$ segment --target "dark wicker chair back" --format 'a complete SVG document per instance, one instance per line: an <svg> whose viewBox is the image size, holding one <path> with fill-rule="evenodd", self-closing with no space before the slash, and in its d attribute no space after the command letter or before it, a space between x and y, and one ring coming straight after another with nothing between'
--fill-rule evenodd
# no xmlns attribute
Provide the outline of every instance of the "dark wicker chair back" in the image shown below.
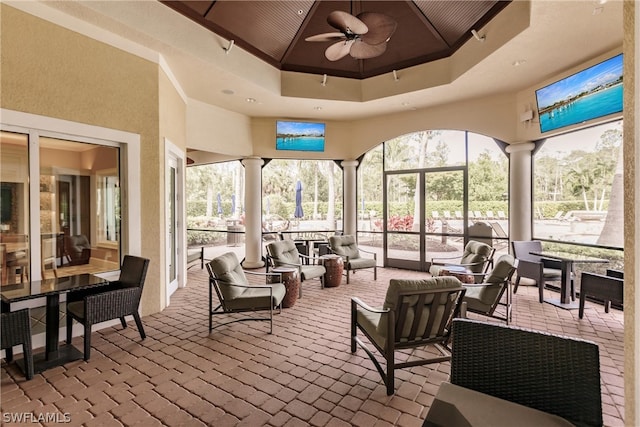
<svg viewBox="0 0 640 427"><path fill-rule="evenodd" d="M12 312L2 313L0 320L0 335L1 347L5 352L7 362L11 362L13 358L12 348L17 345L22 345L25 370L25 376L28 381L34 377L34 367L32 350L31 321L29 310L30 309L26 308Z"/></svg>
<svg viewBox="0 0 640 427"><path fill-rule="evenodd" d="M72 324L74 319L84 326L84 360L89 360L90 356L91 331L92 325L114 319L120 319L123 328L127 327L125 316L131 315L134 319L142 340L146 337L138 310L149 263L149 259L130 255L126 255L123 260L119 280L104 287L102 291L98 289L95 294L85 295L82 300L74 300L67 303L67 343L71 343L72 337Z"/></svg>
<svg viewBox="0 0 640 427"><path fill-rule="evenodd" d="M600 381L599 354L598 346L592 342L508 326L465 319L455 319L453 323L452 336L451 383L559 416L578 426L603 426Z"/></svg>

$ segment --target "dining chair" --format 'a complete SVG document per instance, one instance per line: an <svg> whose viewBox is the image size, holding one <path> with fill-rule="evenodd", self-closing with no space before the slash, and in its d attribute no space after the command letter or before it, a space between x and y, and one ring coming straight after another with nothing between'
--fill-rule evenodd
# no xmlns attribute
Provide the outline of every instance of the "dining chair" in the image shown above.
<svg viewBox="0 0 640 427"><path fill-rule="evenodd" d="M1 349L5 350L5 355L7 362L13 361L13 346L22 345L25 370L25 376L28 381L34 377L34 367L32 347L31 324L31 320L29 308L19 310L0 314L0 333Z"/></svg>
<svg viewBox="0 0 640 427"><path fill-rule="evenodd" d="M591 297L603 301L605 313L609 313L612 301L622 306L624 305L624 279L617 274L617 270L607 270L607 274L604 275L586 272L581 272L579 303L579 318L582 320L584 313L586 298Z"/></svg>
<svg viewBox="0 0 640 427"><path fill-rule="evenodd" d="M92 325L115 319L120 319L123 328L127 328L125 316L133 316L142 340L146 336L138 310L150 259L126 254L121 267L119 279L83 297L81 301L75 300L67 303L66 313L67 317L66 342L70 344L72 340L72 333L73 319L84 326L84 360L86 361L90 359Z"/></svg>
<svg viewBox="0 0 640 427"><path fill-rule="evenodd" d="M598 345L589 341L506 325L467 319L454 319L452 327L452 349L450 383L556 415L577 426L599 427L603 426L599 352Z"/></svg>
<svg viewBox="0 0 640 427"><path fill-rule="evenodd" d="M542 303L544 298L544 287L547 282L561 281L562 277L561 265L560 261L553 260L536 255L532 255L531 252L542 252L542 243L538 240L533 240L529 241L512 241L512 252L515 258L519 260L517 271L517 277L514 286L513 293L515 294L522 278L534 280L539 290L539 302ZM571 289L572 299L575 299L575 290L574 285L573 274L572 272Z"/></svg>
<svg viewBox="0 0 640 427"><path fill-rule="evenodd" d="M387 395L392 395L394 391L395 370L446 361L450 360L451 355L449 346L451 319L458 316L465 289L457 278L449 276L444 276L418 280L400 279L391 279L386 294L384 305L380 308L371 307L355 296L351 298L351 352L355 353L358 345L366 352L382 378L386 388ZM375 355L358 335L359 330L383 358L386 365L386 371ZM414 350L408 358L400 362L395 358L407 349ZM439 354L423 351L428 346L433 346Z"/></svg>

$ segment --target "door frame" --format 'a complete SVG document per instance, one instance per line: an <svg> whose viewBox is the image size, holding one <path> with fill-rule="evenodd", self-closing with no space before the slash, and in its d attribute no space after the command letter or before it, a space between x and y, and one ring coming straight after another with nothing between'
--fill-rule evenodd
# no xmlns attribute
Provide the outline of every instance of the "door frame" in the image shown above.
<svg viewBox="0 0 640 427"><path fill-rule="evenodd" d="M183 150L174 144L168 139L164 137L165 149L165 185L166 209L163 216L165 220L165 274L166 306L169 306L171 296L178 288L186 287L186 254L187 256L186 225L185 182L186 153ZM176 275L175 280L171 281L170 276L171 261L172 257L171 250L171 231L169 224L170 212L168 211L171 207L168 198L172 193L170 187L171 181L169 171L172 167L176 169L175 186L174 192L175 198L174 204L175 208L175 259L176 263L175 267Z"/></svg>
<svg viewBox="0 0 640 427"><path fill-rule="evenodd" d="M468 237L468 168L465 166L450 166L448 167L442 167L384 171L383 177L383 262L385 267L389 267L421 271L429 271L430 263L426 258L426 235L443 235L440 233L426 233L426 226L425 180L429 173L434 173L447 172L451 171L455 172L459 171L463 173L463 239L466 244ZM389 175L411 175L417 173L417 186L419 210L419 222L420 226L418 231L389 231L387 227L388 225L388 191L387 184ZM394 234L419 235L419 260L415 260L392 258L389 257L388 245L388 239L389 233Z"/></svg>

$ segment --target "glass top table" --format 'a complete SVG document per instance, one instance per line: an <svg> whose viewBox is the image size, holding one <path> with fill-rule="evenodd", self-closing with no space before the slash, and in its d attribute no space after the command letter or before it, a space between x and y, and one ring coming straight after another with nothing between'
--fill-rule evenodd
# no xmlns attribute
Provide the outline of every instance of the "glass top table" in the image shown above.
<svg viewBox="0 0 640 427"><path fill-rule="evenodd" d="M15 285L3 286L0 292L2 311L10 311L12 303L44 297L46 298L46 344L44 353L34 354L34 371L38 373L50 368L64 364L70 361L79 359L83 357L82 353L70 344L59 345L59 330L60 324L59 317L60 295L65 293L108 285L109 281L96 275L90 274L81 274L72 276L36 281L27 281ZM24 371L23 359L17 362Z"/></svg>
<svg viewBox="0 0 640 427"><path fill-rule="evenodd" d="M561 265L561 286L560 299L544 299L544 301L551 304L564 309L579 309L579 302L571 300L571 278L574 263L608 263L609 260L582 255L555 251L533 251L529 254L560 261Z"/></svg>

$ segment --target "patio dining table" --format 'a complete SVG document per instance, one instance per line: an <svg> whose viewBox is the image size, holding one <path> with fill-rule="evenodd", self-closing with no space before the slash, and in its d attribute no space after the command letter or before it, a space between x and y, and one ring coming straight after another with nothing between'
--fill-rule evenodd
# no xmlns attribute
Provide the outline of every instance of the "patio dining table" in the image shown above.
<svg viewBox="0 0 640 427"><path fill-rule="evenodd" d="M561 282L560 299L554 299L548 298L543 301L564 309L579 309L579 301L571 301L571 285L573 265L577 263L608 263L609 260L576 254L553 251L532 251L530 254L546 258L558 260L561 264Z"/></svg>
<svg viewBox="0 0 640 427"><path fill-rule="evenodd" d="M59 333L60 321L59 317L60 295L70 292L107 285L109 281L96 275L90 274L80 274L71 276L33 281L26 281L19 284L3 287L0 293L2 304L2 311L10 311L12 303L46 297L46 340L45 351L34 355L34 372L38 373L53 367L61 365L71 361L83 358L83 353L78 350L70 344L59 345ZM24 361L19 359L18 364L24 370Z"/></svg>

